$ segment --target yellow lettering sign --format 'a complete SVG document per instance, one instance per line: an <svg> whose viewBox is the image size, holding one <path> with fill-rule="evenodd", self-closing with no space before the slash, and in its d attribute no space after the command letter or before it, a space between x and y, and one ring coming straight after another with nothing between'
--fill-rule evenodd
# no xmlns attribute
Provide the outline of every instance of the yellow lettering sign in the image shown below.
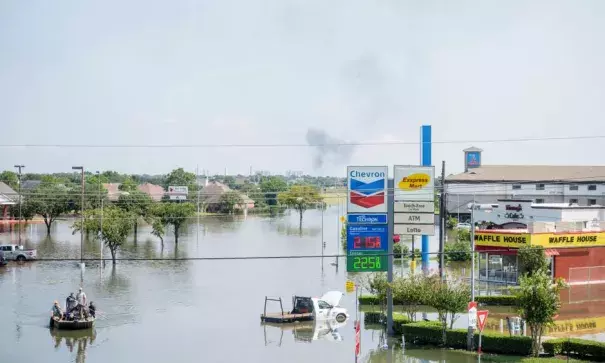
<svg viewBox="0 0 605 363"><path fill-rule="evenodd" d="M403 190L418 190L424 187L429 184L430 180L430 175L422 173L416 173L405 177L398 183L398 187Z"/></svg>
<svg viewBox="0 0 605 363"><path fill-rule="evenodd" d="M475 232L475 241L476 245L481 246L490 246L513 247L519 247L529 243L530 238L530 234L508 233L509 234L501 233Z"/></svg>

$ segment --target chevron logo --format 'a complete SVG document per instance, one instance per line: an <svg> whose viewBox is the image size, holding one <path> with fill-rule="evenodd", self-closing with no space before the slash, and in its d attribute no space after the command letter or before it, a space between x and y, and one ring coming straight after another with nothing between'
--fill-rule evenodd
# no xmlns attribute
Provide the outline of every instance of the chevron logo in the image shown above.
<svg viewBox="0 0 605 363"><path fill-rule="evenodd" d="M385 179L381 179L367 183L361 181L356 179L350 179L350 199L351 203L364 208L370 208L375 207L384 203L384 199Z"/></svg>

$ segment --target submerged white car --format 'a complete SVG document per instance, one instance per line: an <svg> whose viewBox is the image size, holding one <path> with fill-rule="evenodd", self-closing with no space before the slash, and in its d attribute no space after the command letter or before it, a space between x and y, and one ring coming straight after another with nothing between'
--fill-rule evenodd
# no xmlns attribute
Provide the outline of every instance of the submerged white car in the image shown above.
<svg viewBox="0 0 605 363"><path fill-rule="evenodd" d="M345 294L339 291L329 291L320 298L312 298L315 315L315 320L334 320L340 324L345 321L350 317L346 309L339 306L339 303L344 295Z"/></svg>

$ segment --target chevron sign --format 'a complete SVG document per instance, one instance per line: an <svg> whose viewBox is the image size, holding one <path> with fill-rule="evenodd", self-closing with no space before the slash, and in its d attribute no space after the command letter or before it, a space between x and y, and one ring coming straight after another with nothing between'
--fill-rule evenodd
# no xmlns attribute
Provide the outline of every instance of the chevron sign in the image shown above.
<svg viewBox="0 0 605 363"><path fill-rule="evenodd" d="M387 171L387 167L377 166L368 166L360 167L348 166L348 198L347 213L387 213L386 197Z"/></svg>

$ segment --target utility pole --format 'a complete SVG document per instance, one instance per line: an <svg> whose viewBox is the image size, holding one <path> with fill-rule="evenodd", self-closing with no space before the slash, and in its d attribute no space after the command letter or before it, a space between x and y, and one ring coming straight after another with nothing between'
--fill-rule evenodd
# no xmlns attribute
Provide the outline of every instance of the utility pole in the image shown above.
<svg viewBox="0 0 605 363"><path fill-rule="evenodd" d="M100 170L95 173L98 175L99 183L99 202L101 210L100 221L100 229L101 233L100 244L100 266L102 270L103 264L103 242L102 238L103 224L103 208L102 187L102 183Z"/></svg>
<svg viewBox="0 0 605 363"><path fill-rule="evenodd" d="M440 216L439 244L439 267L440 275L442 282L445 278L445 274L444 267L445 269L444 256L445 239L446 217L446 202L445 179L445 161L442 161L441 183L440 204L440 208L439 212Z"/></svg>
<svg viewBox="0 0 605 363"><path fill-rule="evenodd" d="M80 261L82 269L83 269L84 265L83 260L83 247L84 225L84 174L84 170L83 166L74 166L73 165L72 170L80 170L81 172L81 248L80 252L81 256L81 260Z"/></svg>
<svg viewBox="0 0 605 363"><path fill-rule="evenodd" d="M470 280L471 298L471 302L475 302L475 243L474 239L475 231L474 219L475 201L475 196L473 196L473 202L474 203L470 204L471 216L470 240L471 246L471 276ZM467 335L467 345L469 350L474 350L474 341L473 337L474 335L474 327L469 325Z"/></svg>
<svg viewBox="0 0 605 363"><path fill-rule="evenodd" d="M196 176L197 196L197 217L196 238L198 244L199 242L199 236L200 216L200 193L199 172L199 166L200 165L196 166Z"/></svg>
<svg viewBox="0 0 605 363"><path fill-rule="evenodd" d="M394 179L388 179L387 184L387 204L388 236L387 243L388 241L387 272L387 282L389 283L387 289L387 334L391 336L394 335L393 326L393 297L391 285L393 281L393 265L394 259L393 252L394 220Z"/></svg>
<svg viewBox="0 0 605 363"><path fill-rule="evenodd" d="M21 233L22 225L21 227L22 215L22 205L21 188L21 184L22 168L25 168L25 165L14 165L14 167L18 169L18 195L19 213L18 234L18 241L20 246L21 244Z"/></svg>

